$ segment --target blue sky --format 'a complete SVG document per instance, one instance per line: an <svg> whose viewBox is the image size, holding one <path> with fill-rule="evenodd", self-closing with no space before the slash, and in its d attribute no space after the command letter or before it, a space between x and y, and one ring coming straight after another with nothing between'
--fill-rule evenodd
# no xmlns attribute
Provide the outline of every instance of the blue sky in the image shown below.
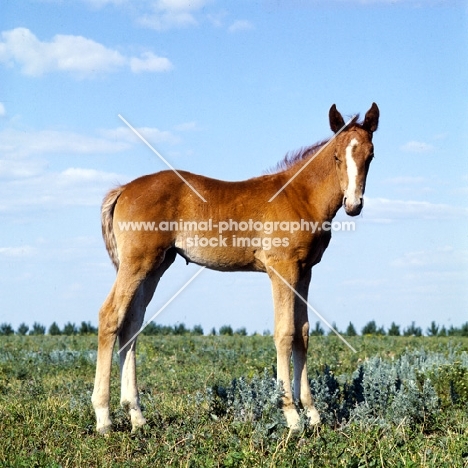
<svg viewBox="0 0 468 468"><path fill-rule="evenodd" d="M371 319L388 328L392 321L405 327L413 321L425 328L432 322L458 326L468 320L468 228L467 9L462 1L371 0L287 1L145 0L7 1L3 2L0 29L0 323L59 323L89 321L97 324L97 313L116 276L100 235L100 202L108 189L142 175L165 169L164 164L128 130L117 115L125 116L174 167L222 179L239 180L263 174L288 152L331 136L327 111L334 102L345 116L366 111L374 100L381 109L380 127L375 136L375 158L368 178L365 207L353 233L336 232L320 264L314 268L309 302L342 330L351 320L359 329ZM219 273L206 270L157 318L158 323L200 325L206 330L226 324L260 332L273 327L271 291L266 274ZM145 317L150 318L198 269L179 260L163 278Z"/></svg>

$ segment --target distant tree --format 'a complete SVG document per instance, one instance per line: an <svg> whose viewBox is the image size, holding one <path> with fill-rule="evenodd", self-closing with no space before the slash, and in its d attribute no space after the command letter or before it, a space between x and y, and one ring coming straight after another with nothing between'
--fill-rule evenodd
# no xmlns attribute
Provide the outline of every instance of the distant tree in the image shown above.
<svg viewBox="0 0 468 468"><path fill-rule="evenodd" d="M84 322L84 320L81 324L79 331L78 330L79 335L87 335L96 334L97 332L97 328L92 325L91 322Z"/></svg>
<svg viewBox="0 0 468 468"><path fill-rule="evenodd" d="M203 329L201 325L195 325L192 330L191 333L193 335L203 335L204 333Z"/></svg>
<svg viewBox="0 0 468 468"><path fill-rule="evenodd" d="M219 332L220 335L225 335L232 336L233 334L233 330L231 326L229 325L224 325L220 327Z"/></svg>
<svg viewBox="0 0 468 468"><path fill-rule="evenodd" d="M376 321L372 320L365 325L362 330L362 335L384 335L386 334L385 330L383 326L377 328Z"/></svg>
<svg viewBox="0 0 468 468"><path fill-rule="evenodd" d="M242 327L238 329L233 333L236 335L243 336L247 336L247 331L245 327Z"/></svg>
<svg viewBox="0 0 468 468"><path fill-rule="evenodd" d="M214 327L213 327L210 332L211 337L212 336L216 336L217 334L216 328Z"/></svg>
<svg viewBox="0 0 468 468"><path fill-rule="evenodd" d="M450 327L447 331L447 335L450 336L468 336L468 322L462 324L459 328L452 325Z"/></svg>
<svg viewBox="0 0 468 468"><path fill-rule="evenodd" d="M147 323L145 327L142 332L142 334L150 336L158 335L159 334L160 326L151 321L152 322Z"/></svg>
<svg viewBox="0 0 468 468"><path fill-rule="evenodd" d="M451 325L449 329L447 331L447 335L450 336L457 336L458 334L458 329L452 325Z"/></svg>
<svg viewBox="0 0 468 468"><path fill-rule="evenodd" d="M393 321L390 327L387 332L388 336L400 336L401 334L400 330L400 326L395 324Z"/></svg>
<svg viewBox="0 0 468 468"><path fill-rule="evenodd" d="M59 327L55 321L54 321L49 328L48 333L49 335L54 336L61 335L61 331Z"/></svg>
<svg viewBox="0 0 468 468"><path fill-rule="evenodd" d="M432 321L430 326L427 330L427 335L432 337L440 335L439 334L439 327L440 326L436 325L435 321Z"/></svg>
<svg viewBox="0 0 468 468"><path fill-rule="evenodd" d="M271 336L271 331L269 329L265 329L262 334L264 336Z"/></svg>
<svg viewBox="0 0 468 468"><path fill-rule="evenodd" d="M438 336L447 336L447 331L444 325L440 328L440 329L438 333Z"/></svg>
<svg viewBox="0 0 468 468"><path fill-rule="evenodd" d="M142 332L145 335L153 336L160 335L165 335L165 336L174 334L174 330L173 330L172 326L166 326L152 322L148 322Z"/></svg>
<svg viewBox="0 0 468 468"><path fill-rule="evenodd" d="M12 335L14 334L14 330L10 324L6 323L2 323L1 325L0 323L0 336L5 336Z"/></svg>
<svg viewBox="0 0 468 468"><path fill-rule="evenodd" d="M377 333L377 326L375 321L373 320L369 322L362 328L361 334L364 335L376 335Z"/></svg>
<svg viewBox="0 0 468 468"><path fill-rule="evenodd" d="M337 326L335 322L333 322L332 325L333 329L337 331L339 333L341 332L339 331ZM334 331L330 328L327 333L328 336L330 336L334 335Z"/></svg>
<svg viewBox="0 0 468 468"><path fill-rule="evenodd" d="M315 328L310 331L310 336L323 336L325 333L323 328L321 327L320 322L317 321L315 324Z"/></svg>
<svg viewBox="0 0 468 468"><path fill-rule="evenodd" d="M184 323L182 323L174 325L173 330L173 334L176 335L184 335L188 333L189 333L189 331L186 327Z"/></svg>
<svg viewBox="0 0 468 468"><path fill-rule="evenodd" d="M29 331L29 335L44 335L46 330L46 327L42 325L37 322L34 322L33 326L30 332Z"/></svg>
<svg viewBox="0 0 468 468"><path fill-rule="evenodd" d="M23 336L27 334L29 330L29 326L24 323L21 323L16 333L19 335L23 335Z"/></svg>
<svg viewBox="0 0 468 468"><path fill-rule="evenodd" d="M403 332L403 335L406 336L422 336L422 330L420 327L416 327L415 324L415 322L413 321L410 326L406 328Z"/></svg>
<svg viewBox="0 0 468 468"><path fill-rule="evenodd" d="M76 325L73 323L69 322L64 325L63 331L62 333L67 336L76 335L78 332Z"/></svg>
<svg viewBox="0 0 468 468"><path fill-rule="evenodd" d="M461 336L468 337L468 322L467 322L463 324L462 325L460 329L461 333Z"/></svg>
<svg viewBox="0 0 468 468"><path fill-rule="evenodd" d="M357 336L357 332L353 324L350 322L346 330L345 335L350 336Z"/></svg>

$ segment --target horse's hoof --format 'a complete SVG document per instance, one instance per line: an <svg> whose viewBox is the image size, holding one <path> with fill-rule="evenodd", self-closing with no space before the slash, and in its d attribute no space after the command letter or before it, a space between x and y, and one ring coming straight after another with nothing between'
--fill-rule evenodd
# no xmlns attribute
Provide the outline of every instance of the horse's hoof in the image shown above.
<svg viewBox="0 0 468 468"><path fill-rule="evenodd" d="M302 429L299 415L296 409L291 408L289 409L284 409L283 412L287 423L287 427L289 428L291 432L297 432L301 430Z"/></svg>
<svg viewBox="0 0 468 468"><path fill-rule="evenodd" d="M312 426L320 424L321 420L320 416L318 412L315 408L308 408L306 411L306 416L308 420L308 425Z"/></svg>
<svg viewBox="0 0 468 468"><path fill-rule="evenodd" d="M112 425L111 424L102 426L96 428L96 431L101 435L108 436L112 430Z"/></svg>

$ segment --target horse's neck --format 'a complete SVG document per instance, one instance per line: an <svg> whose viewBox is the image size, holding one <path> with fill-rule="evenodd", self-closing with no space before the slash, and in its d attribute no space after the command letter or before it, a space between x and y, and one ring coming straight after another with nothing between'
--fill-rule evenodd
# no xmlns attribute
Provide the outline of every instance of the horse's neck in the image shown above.
<svg viewBox="0 0 468 468"><path fill-rule="evenodd" d="M305 164L306 166L302 171L291 183L313 216L317 221L330 221L341 206L343 197L335 165L333 142L317 154L305 159L299 163L291 167L284 173L288 178L293 177ZM308 164L310 157L315 158Z"/></svg>

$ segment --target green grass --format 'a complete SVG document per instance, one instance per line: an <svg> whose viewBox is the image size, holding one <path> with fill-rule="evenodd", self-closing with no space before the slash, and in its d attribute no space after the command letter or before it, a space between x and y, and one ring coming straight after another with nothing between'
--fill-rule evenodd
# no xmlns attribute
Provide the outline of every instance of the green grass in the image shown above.
<svg viewBox="0 0 468 468"><path fill-rule="evenodd" d="M208 387L229 385L234 378L244 377L248 380L263 373L265 369L272 373L275 365L275 350L271 337L209 336L144 336L140 338L138 352L138 382L147 425L136 433L131 433L128 418L119 407L119 370L115 359L111 388L111 401L114 430L107 438L94 433L95 420L90 401L93 386L96 337L34 336L0 337L0 466L77 467L131 467L140 466L215 467L219 466L266 467L468 467L468 393L464 390L468 378L466 368L455 362L452 367L445 365L432 376L443 408L431 420L412 425L368 425L356 422L337 429L324 425L291 435L285 427L277 426L271 430L254 422L243 422L229 415L216 418L196 395ZM348 339L359 352L355 355L335 337L312 337L309 352L309 372L312 377L328 366L335 375L350 375L365 359L378 355L387 360L395 359L411 349L443 353L468 351L468 339L461 337L442 338L414 337L355 337ZM443 382L455 379L458 398L456 405L451 396L454 390Z"/></svg>

